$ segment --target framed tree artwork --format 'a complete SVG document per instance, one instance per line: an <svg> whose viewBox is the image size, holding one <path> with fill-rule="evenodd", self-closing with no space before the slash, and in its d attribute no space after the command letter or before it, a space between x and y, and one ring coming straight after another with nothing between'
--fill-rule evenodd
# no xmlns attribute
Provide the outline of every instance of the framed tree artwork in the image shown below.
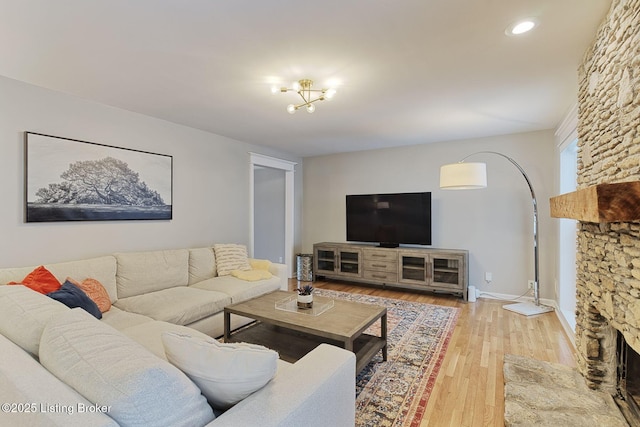
<svg viewBox="0 0 640 427"><path fill-rule="evenodd" d="M141 220L172 220L172 156L29 132L25 132L25 222L90 221Z"/></svg>

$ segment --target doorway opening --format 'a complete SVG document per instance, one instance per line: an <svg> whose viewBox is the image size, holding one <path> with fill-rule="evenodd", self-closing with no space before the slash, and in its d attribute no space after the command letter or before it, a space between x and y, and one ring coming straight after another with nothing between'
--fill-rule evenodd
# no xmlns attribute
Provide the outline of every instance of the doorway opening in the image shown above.
<svg viewBox="0 0 640 427"><path fill-rule="evenodd" d="M285 174L283 170L260 166L254 166L254 230L253 257L283 264L285 255L285 189Z"/></svg>
<svg viewBox="0 0 640 427"><path fill-rule="evenodd" d="M256 186L256 171L259 179L262 175L264 169L276 175L276 180L280 170L284 174L284 207L277 215L285 216L277 221L284 225L283 262L287 267L288 278L293 277L293 268L294 262L293 257L294 235L294 175L296 163L289 161L259 154L250 152L250 232L249 255L255 257L256 241L256 232L262 233L264 230L262 224L256 224L263 219L257 220L257 216L261 215L262 211L256 213L256 191L263 191L264 187L260 185ZM263 203L263 198L259 197L258 203ZM261 244L261 237L258 237L257 241ZM268 215L274 215L273 211Z"/></svg>

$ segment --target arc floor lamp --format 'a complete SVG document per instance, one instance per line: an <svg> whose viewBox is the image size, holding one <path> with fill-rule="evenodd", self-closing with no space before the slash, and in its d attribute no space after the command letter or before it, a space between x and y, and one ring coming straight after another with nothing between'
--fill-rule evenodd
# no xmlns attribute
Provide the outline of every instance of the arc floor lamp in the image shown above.
<svg viewBox="0 0 640 427"><path fill-rule="evenodd" d="M524 178L527 184L531 194L533 209L534 279L534 302L528 302L518 303L502 306L506 309L527 316L549 312L554 308L540 304L539 291L539 260L538 221L537 202L534 190L526 173L522 167L513 159L501 153L492 151L481 151L469 155L465 157L457 163L449 164L441 166L440 173L440 188L445 189L478 189L487 187L486 164L484 163L465 162L469 157L480 154L489 154L499 156L507 160L517 168Z"/></svg>

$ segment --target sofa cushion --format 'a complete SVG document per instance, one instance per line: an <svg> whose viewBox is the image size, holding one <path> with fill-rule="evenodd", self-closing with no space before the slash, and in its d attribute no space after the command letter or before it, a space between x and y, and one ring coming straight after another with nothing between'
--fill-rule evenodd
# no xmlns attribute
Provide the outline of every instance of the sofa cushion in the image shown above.
<svg viewBox="0 0 640 427"><path fill-rule="evenodd" d="M269 271L260 269L254 269L250 270L233 270L231 273L232 276L245 281L256 281L268 279L273 276Z"/></svg>
<svg viewBox="0 0 640 427"><path fill-rule="evenodd" d="M203 338L190 335L166 332L161 335L166 355L168 360L188 375L200 388L214 408L221 409L227 409L266 385L276 374L278 357L278 353L262 346L244 343L224 344L219 343L213 338Z"/></svg>
<svg viewBox="0 0 640 427"><path fill-rule="evenodd" d="M109 255L101 257L93 258L83 260L43 265L62 283L67 277L71 277L77 280L81 281L89 277L97 279L104 286L108 293L112 303L116 301L117 297L116 286L116 262L115 257ZM7 283L11 281L18 281L35 268L33 267L21 267L17 268L10 268L0 269L0 283Z"/></svg>
<svg viewBox="0 0 640 427"><path fill-rule="evenodd" d="M86 293L69 281L65 281L61 288L56 291L48 293L47 296L62 303L70 308L81 308L98 319L102 319L102 314L96 303L92 301Z"/></svg>
<svg viewBox="0 0 640 427"><path fill-rule="evenodd" d="M215 254L213 248L208 247L206 248L201 248L189 249L189 285L217 276L216 267Z"/></svg>
<svg viewBox="0 0 640 427"><path fill-rule="evenodd" d="M40 347L40 362L53 374L76 390L91 402L109 408L108 415L122 425L155 426L190 426L203 425L213 420L213 412L198 388L181 372L170 364L152 354L139 344L80 309L72 309L53 318L43 331Z"/></svg>
<svg viewBox="0 0 640 427"><path fill-rule="evenodd" d="M222 311L226 305L231 304L231 298L224 293L207 291L190 287L175 287L126 298L119 299L115 306L123 310L144 315L156 320L164 321L180 325L185 325Z"/></svg>
<svg viewBox="0 0 640 427"><path fill-rule="evenodd" d="M115 306L112 306L108 312L103 313L102 322L107 324L118 330L121 330L144 323L153 322L154 320L147 316L141 315L136 313L132 313L122 310Z"/></svg>
<svg viewBox="0 0 640 427"><path fill-rule="evenodd" d="M25 287L16 285L17 286L0 286L0 333L8 338L33 356L38 357L40 340L44 327L54 315L69 311L68 307L42 294Z"/></svg>
<svg viewBox="0 0 640 427"><path fill-rule="evenodd" d="M122 333L131 338L159 357L166 360L165 352L161 336L163 332L168 332L198 336L203 339L210 338L205 334L189 327L161 321L153 321L120 330Z"/></svg>
<svg viewBox="0 0 640 427"><path fill-rule="evenodd" d="M174 287L181 286L187 286L189 274L189 251L184 249L156 251L125 253L116 253L117 269L116 275L118 298L125 298Z"/></svg>
<svg viewBox="0 0 640 427"><path fill-rule="evenodd" d="M206 290L221 292L231 297L232 303L237 303L280 289L280 279L276 277L269 279L257 281L247 281L241 280L232 276L222 276L203 281L189 287Z"/></svg>
<svg viewBox="0 0 640 427"><path fill-rule="evenodd" d="M0 334L0 352L2 359L0 366L0 404L6 402L35 405L35 411L15 413L0 411L0 426L57 426L82 427L91 426L102 427L110 426L117 427L115 421L103 413L99 412L82 411L78 409L92 408L93 404L66 384L60 381L26 352L5 337Z"/></svg>
<svg viewBox="0 0 640 427"><path fill-rule="evenodd" d="M233 270L250 270L251 268L248 260L247 249L245 245L235 244L215 244L213 247L215 252L217 272L218 276L230 275Z"/></svg>
<svg viewBox="0 0 640 427"><path fill-rule="evenodd" d="M60 289L61 285L60 281L48 270L43 266L39 266L24 277L21 281L17 282L13 281L8 283L10 285L16 285L21 284L39 293L46 294Z"/></svg>

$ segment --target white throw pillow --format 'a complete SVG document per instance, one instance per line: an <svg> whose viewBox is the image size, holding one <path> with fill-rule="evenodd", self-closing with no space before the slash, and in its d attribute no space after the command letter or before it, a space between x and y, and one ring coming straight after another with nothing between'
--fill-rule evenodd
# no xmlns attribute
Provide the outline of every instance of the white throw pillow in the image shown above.
<svg viewBox="0 0 640 427"><path fill-rule="evenodd" d="M219 276L229 275L234 270L252 270L248 258L247 249L245 245L235 244L216 244L212 247L214 248L216 262L217 272Z"/></svg>
<svg viewBox="0 0 640 427"><path fill-rule="evenodd" d="M244 343L221 344L212 338L205 339L193 336L168 332L163 332L162 339L167 360L182 370L192 381L198 385L213 407L217 409L227 409L266 385L276 374L278 357L278 353L262 346Z"/></svg>
<svg viewBox="0 0 640 427"><path fill-rule="evenodd" d="M65 313L54 317L45 327L40 344L40 363L62 381L76 390L92 403L104 408L107 414L122 426L202 426L214 419L213 412L198 388L176 367L152 354L142 346L113 328L99 321L82 309L72 309Z"/></svg>

